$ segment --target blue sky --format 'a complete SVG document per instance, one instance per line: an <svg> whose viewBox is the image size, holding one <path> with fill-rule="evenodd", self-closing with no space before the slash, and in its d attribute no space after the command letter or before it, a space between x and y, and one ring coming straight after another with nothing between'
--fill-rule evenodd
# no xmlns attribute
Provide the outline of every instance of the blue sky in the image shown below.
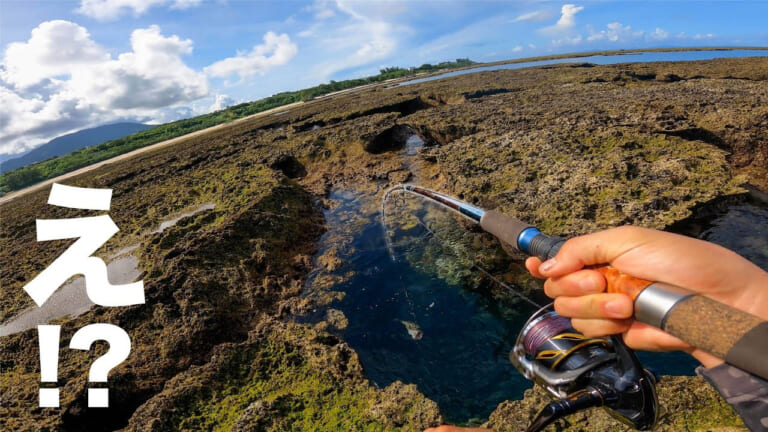
<svg viewBox="0 0 768 432"><path fill-rule="evenodd" d="M68 1L0 0L0 105L0 154L22 153L58 135L117 120L133 120L158 123L199 114L240 102L254 100L281 91L298 89L323 82L370 75L387 66L410 66L468 57L479 62L559 53L614 49L691 46L768 46L768 1L564 1L397 1L327 0L287 1L210 0L79 0Z"/></svg>

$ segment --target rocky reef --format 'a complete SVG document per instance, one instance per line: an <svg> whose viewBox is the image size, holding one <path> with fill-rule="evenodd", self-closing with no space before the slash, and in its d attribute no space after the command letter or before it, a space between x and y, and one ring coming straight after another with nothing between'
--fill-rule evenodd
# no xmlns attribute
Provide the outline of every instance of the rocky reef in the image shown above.
<svg viewBox="0 0 768 432"><path fill-rule="evenodd" d="M355 352L342 340L320 327L294 322L293 315L311 309L313 300L303 295L311 272L337 270L344 256L331 251L315 261L318 241L326 229L322 211L331 189L353 189L375 203L384 187L410 179L489 208L497 208L564 236L628 223L657 228L669 227L716 200L747 200L747 188L768 193L768 58L751 58L690 62L597 66L583 63L471 74L432 82L388 88L384 85L307 102L286 112L261 116L82 174L67 184L114 190L110 215L121 230L97 255L107 257L115 251L135 245L147 297L145 305L119 308L94 307L83 315L58 319L62 332L59 369L62 409L38 409L39 373L37 335L34 329L0 338L0 430L30 430L397 430L416 431L443 421L437 406L411 385L396 383L382 389L369 384ZM35 219L81 216L93 213L47 206L48 188L0 205L3 223L0 229L0 320L5 321L33 304L22 287L66 249L72 241L35 242ZM700 378L668 378L662 381L663 430L736 430L740 424L736 415ZM95 321L117 324L130 334L133 345L130 357L110 374L111 409L86 409L89 363L107 347L100 345L91 353L66 349L74 331ZM524 401L503 402L488 423L499 430L519 430L542 404L541 391L528 392ZM552 430L625 430L607 417L585 413ZM416 166L405 166L398 156L414 132L425 141ZM160 222L205 204L215 207L184 218L163 232L155 232ZM335 311L327 316L334 326L345 322ZM339 281L328 276L327 289Z"/></svg>

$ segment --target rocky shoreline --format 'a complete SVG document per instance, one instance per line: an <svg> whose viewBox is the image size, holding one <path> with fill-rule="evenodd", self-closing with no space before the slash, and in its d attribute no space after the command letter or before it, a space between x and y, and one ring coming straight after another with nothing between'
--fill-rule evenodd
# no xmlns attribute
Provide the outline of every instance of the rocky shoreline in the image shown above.
<svg viewBox="0 0 768 432"><path fill-rule="evenodd" d="M0 428L20 430L420 430L443 420L437 406L412 386L396 383L381 390L369 384L356 354L345 342L321 329L293 322L291 317L311 306L312 299L302 296L325 225L321 208L332 188L356 190L374 197L378 188L410 179L414 173L397 156L412 130L427 144L418 154L423 183L488 208L497 208L565 236L628 223L659 228L671 227L718 199L747 200L745 186L768 193L768 58L690 62L597 66L580 63L479 73L399 88L376 87L308 103L282 113L248 121L79 176L68 184L114 189L110 215L121 230L110 242L111 251L135 244L148 300L145 305L115 309L96 307L75 318L62 318L62 348L77 329L92 322L111 322L126 329L134 342L131 356L110 374L111 409L86 409L87 372L94 355L62 349L59 368L62 409L37 408L39 380L37 335L35 329L0 338ZM32 303L21 288L70 245L65 241L36 243L34 220L89 214L45 205L48 189L1 205L3 223L0 233L1 280L0 317L4 322ZM739 419L699 377L683 377L663 379L659 389L666 409L661 430L739 430ZM488 423L499 430L518 430L541 404L541 393L535 391L523 400L502 403ZM624 430L592 414L569 420L556 430ZM164 232L153 232L158 222L198 207L209 202L215 207L182 219ZM336 261L327 259L318 265L334 268Z"/></svg>

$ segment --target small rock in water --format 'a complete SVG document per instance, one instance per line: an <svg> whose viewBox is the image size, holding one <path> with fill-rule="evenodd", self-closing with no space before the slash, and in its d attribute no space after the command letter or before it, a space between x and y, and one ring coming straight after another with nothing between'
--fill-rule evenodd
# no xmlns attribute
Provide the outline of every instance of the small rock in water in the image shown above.
<svg viewBox="0 0 768 432"><path fill-rule="evenodd" d="M415 340L421 340L423 336L423 332L419 326L419 325L413 322L409 321L405 321L401 320L401 324L405 327L409 335Z"/></svg>
<svg viewBox="0 0 768 432"><path fill-rule="evenodd" d="M327 323L338 330L345 330L348 326L349 323L347 318L342 311L335 309L328 309L326 313L326 319Z"/></svg>

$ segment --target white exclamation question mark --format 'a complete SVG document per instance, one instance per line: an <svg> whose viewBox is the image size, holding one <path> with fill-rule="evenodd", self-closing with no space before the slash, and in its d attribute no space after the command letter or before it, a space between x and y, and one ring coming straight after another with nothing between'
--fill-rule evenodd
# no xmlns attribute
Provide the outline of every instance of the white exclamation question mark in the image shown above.
<svg viewBox="0 0 768 432"><path fill-rule="evenodd" d="M58 372L60 329L60 325L38 325L39 344L40 352L40 368L41 382L57 382ZM59 392L59 388L46 388L40 387L39 392L39 407L44 408L58 408L60 404Z"/></svg>
<svg viewBox="0 0 768 432"><path fill-rule="evenodd" d="M128 358L131 348L130 336L120 327L110 324L91 324L80 329L73 336L69 345L71 349L90 350L92 343L98 340L104 340L110 343L108 352L94 361L89 371L89 382L107 382L109 371ZM88 388L88 408L105 408L109 406L108 388Z"/></svg>

